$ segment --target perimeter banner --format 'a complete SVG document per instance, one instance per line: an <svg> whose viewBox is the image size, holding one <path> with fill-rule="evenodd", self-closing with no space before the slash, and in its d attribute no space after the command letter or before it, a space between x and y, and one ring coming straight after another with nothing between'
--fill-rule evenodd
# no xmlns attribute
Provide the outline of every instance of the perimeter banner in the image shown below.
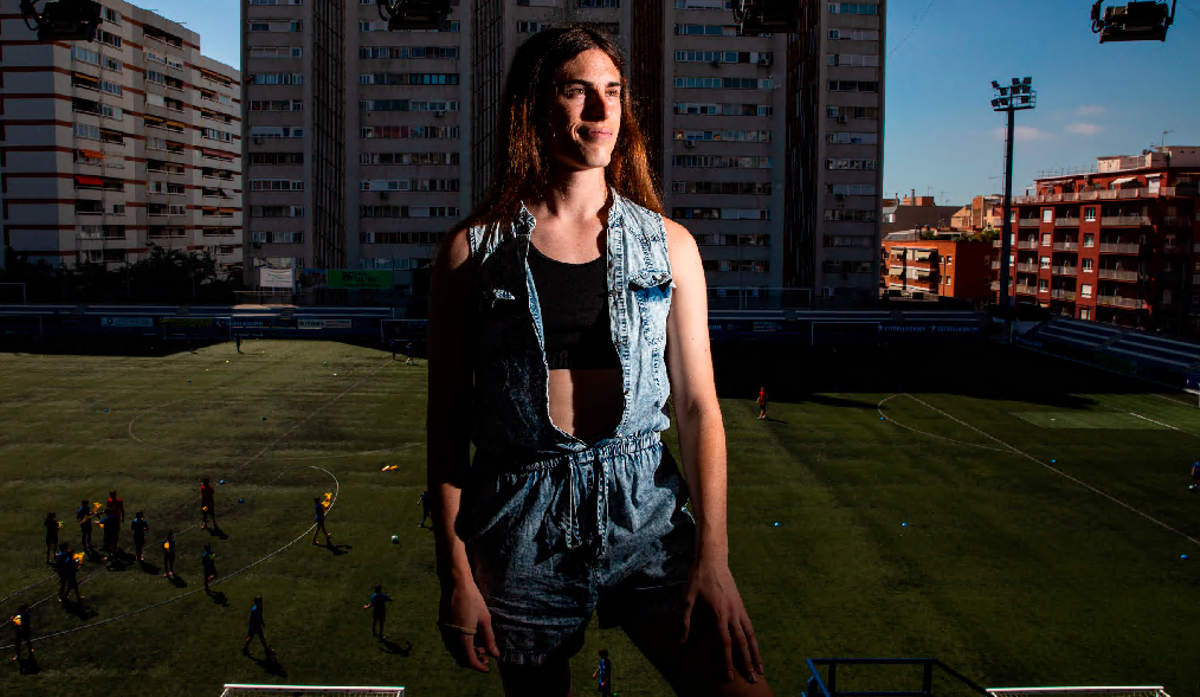
<svg viewBox="0 0 1200 697"><path fill-rule="evenodd" d="M285 269L273 269L266 267L260 267L259 286L269 288L293 288L294 284L294 269L289 268Z"/></svg>
<svg viewBox="0 0 1200 697"><path fill-rule="evenodd" d="M327 287L331 289L376 289L389 290L393 288L393 270L349 270L327 269L326 274Z"/></svg>

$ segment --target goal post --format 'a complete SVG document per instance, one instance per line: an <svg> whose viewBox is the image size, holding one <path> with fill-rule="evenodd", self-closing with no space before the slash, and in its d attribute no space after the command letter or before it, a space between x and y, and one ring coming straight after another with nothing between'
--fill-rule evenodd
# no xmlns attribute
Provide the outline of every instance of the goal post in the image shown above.
<svg viewBox="0 0 1200 697"><path fill-rule="evenodd" d="M405 687L331 686L289 685L234 684L225 684L220 697L405 697Z"/></svg>
<svg viewBox="0 0 1200 697"><path fill-rule="evenodd" d="M1017 688L993 688L987 689L988 694L997 697L1169 697L1163 686L1098 686L1084 687L1039 687Z"/></svg>

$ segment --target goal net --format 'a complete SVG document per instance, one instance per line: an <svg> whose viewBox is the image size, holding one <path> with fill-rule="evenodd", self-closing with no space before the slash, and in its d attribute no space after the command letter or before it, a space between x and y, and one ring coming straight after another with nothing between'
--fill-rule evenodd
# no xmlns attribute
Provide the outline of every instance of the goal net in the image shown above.
<svg viewBox="0 0 1200 697"><path fill-rule="evenodd" d="M226 684L220 697L405 697L405 687L328 686L289 685Z"/></svg>
<svg viewBox="0 0 1200 697"><path fill-rule="evenodd" d="M997 697L1075 697L1079 696L1096 697L1169 697L1163 686L1097 686L1093 687L1052 687L1030 688L993 688L987 690L988 694Z"/></svg>

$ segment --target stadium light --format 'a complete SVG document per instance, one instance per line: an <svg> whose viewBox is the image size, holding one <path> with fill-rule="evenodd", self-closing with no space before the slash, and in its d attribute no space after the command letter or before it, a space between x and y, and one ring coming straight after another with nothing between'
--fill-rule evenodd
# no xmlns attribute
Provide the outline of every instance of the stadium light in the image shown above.
<svg viewBox="0 0 1200 697"><path fill-rule="evenodd" d="M1023 78L1012 78L1012 87L1001 87L997 81L992 81L993 93L992 106L994 111L1007 113L1003 222L1001 244L999 302L1004 322L1004 341L1008 341L1011 327L1011 299L1009 295L1010 275L1010 263L1012 228L1012 167L1015 121L1015 111L1036 108L1036 92L1032 89L1030 76Z"/></svg>
<svg viewBox="0 0 1200 697"><path fill-rule="evenodd" d="M102 22L100 15L102 6L93 0L57 0L46 3L41 12L37 11L36 4L39 0L20 0L20 9L22 18L29 29L37 32L38 42L67 41L91 41L95 39L98 27Z"/></svg>
<svg viewBox="0 0 1200 697"><path fill-rule="evenodd" d="M381 18L387 21L389 31L410 30L440 30L444 28L446 17L451 13L450 0L376 0L378 11Z"/></svg>

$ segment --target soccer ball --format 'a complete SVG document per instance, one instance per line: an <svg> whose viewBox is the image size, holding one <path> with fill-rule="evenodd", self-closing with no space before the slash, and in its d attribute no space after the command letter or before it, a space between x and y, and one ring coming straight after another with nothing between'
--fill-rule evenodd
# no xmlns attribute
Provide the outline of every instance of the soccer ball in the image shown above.
<svg viewBox="0 0 1200 697"><path fill-rule="evenodd" d="M399 536L394 534L391 538L392 543L394 544L398 544L399 542Z"/></svg>

